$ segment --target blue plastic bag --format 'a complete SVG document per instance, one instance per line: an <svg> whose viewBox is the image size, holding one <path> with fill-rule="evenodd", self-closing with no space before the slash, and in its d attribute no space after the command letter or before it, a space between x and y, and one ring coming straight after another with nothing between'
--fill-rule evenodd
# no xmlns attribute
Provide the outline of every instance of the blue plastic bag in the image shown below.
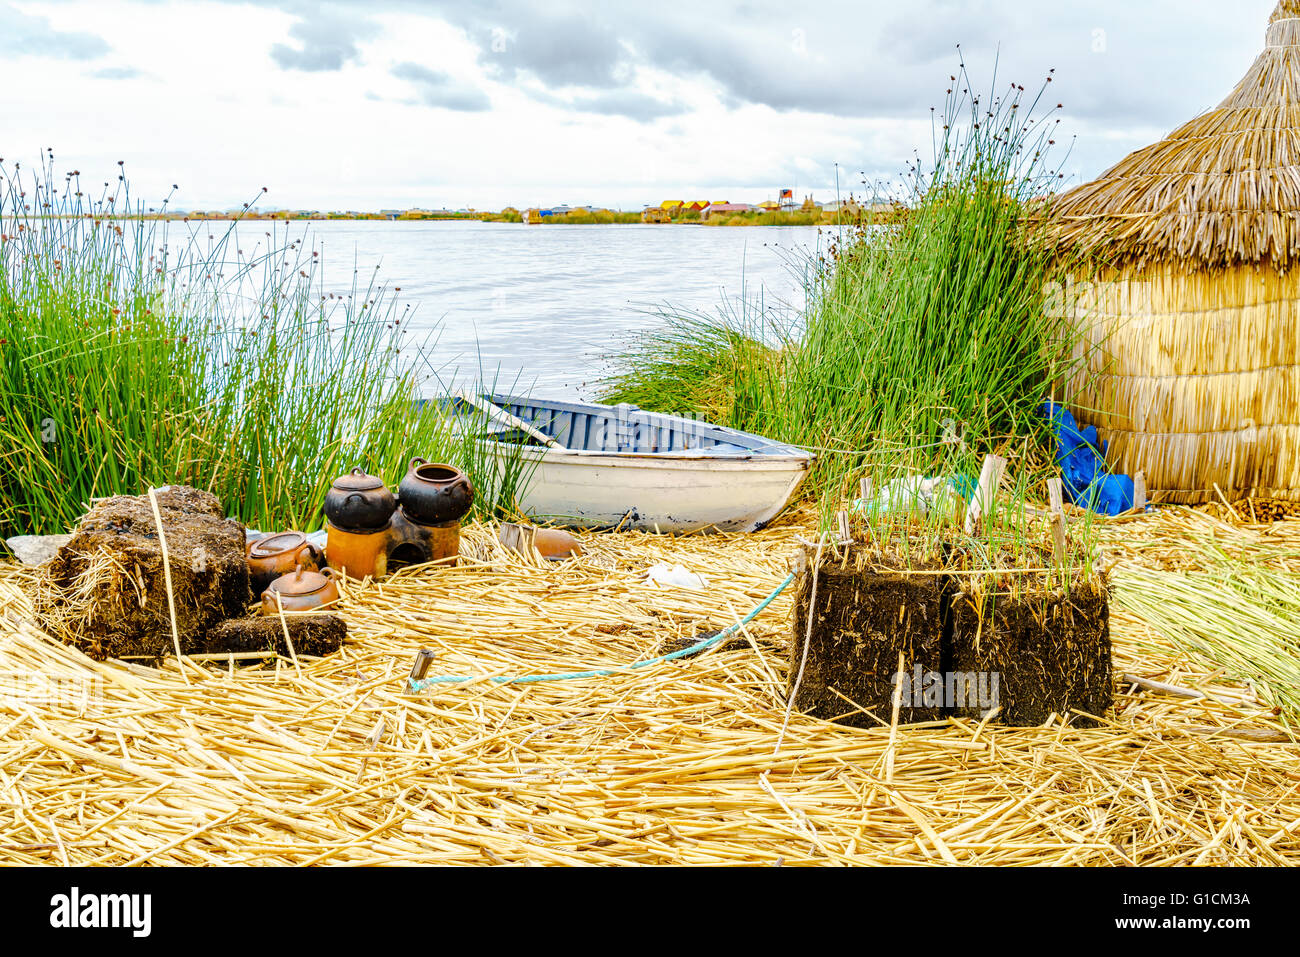
<svg viewBox="0 0 1300 957"><path fill-rule="evenodd" d="M1131 476L1109 473L1105 460L1106 443L1099 440L1095 426L1089 426L1080 430L1076 421L1068 410L1050 401L1045 401L1041 409L1052 424L1057 443L1056 461L1060 469L1065 497L1072 503L1103 514L1114 516L1131 509L1134 501L1134 484Z"/></svg>

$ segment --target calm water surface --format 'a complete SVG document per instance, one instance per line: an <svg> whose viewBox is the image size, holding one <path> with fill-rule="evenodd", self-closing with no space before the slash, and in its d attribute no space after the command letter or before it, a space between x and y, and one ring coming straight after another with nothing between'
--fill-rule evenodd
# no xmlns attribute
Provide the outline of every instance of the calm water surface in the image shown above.
<svg viewBox="0 0 1300 957"><path fill-rule="evenodd" d="M713 313L725 299L762 299L767 309L796 310L803 307L802 272L790 260L816 251L819 239L816 227L717 227L654 225L556 226L452 222L325 221L311 224L307 235L324 250L326 289L342 291L350 281L353 257L364 275L378 264L383 280L402 289L399 298L416 306L411 326L417 333L437 331L436 345L427 359L442 379L477 377L480 361L487 379L551 397L591 397L597 379L607 372L606 357L637 332L663 323L653 310L664 305Z"/></svg>

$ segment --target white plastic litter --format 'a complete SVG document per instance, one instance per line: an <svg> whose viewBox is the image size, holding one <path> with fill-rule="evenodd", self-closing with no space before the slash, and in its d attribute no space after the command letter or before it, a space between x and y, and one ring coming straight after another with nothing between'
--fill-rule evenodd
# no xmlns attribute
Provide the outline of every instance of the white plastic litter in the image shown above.
<svg viewBox="0 0 1300 957"><path fill-rule="evenodd" d="M949 476L933 477L911 476L891 481L868 499L856 499L852 505L853 510L873 512L877 511L894 512L915 511L923 515L936 508L947 511L953 510L962 499Z"/></svg>
<svg viewBox="0 0 1300 957"><path fill-rule="evenodd" d="M57 535L33 536L16 536L5 540L6 544L20 563L28 565L38 565L54 557L58 550L72 538L68 533Z"/></svg>
<svg viewBox="0 0 1300 957"><path fill-rule="evenodd" d="M650 568L647 573L648 582L662 587L681 588L696 590L702 590L708 587L708 581L704 576L690 571L680 564L671 565L661 562Z"/></svg>

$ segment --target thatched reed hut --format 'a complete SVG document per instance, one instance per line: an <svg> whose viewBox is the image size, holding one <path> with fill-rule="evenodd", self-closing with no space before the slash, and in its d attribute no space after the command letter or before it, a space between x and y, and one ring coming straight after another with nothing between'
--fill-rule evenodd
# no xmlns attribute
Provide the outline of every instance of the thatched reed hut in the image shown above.
<svg viewBox="0 0 1300 957"><path fill-rule="evenodd" d="M1054 204L1061 240L1094 253L1106 266L1098 282L1073 289L1087 328L1089 382L1076 397L1076 416L1111 442L1108 459L1123 472L1143 471L1156 500L1194 503L1224 496L1300 499L1300 0L1281 0L1267 27L1266 48L1220 106L1182 125L1163 140L1132 153L1098 179L1067 192Z"/></svg>

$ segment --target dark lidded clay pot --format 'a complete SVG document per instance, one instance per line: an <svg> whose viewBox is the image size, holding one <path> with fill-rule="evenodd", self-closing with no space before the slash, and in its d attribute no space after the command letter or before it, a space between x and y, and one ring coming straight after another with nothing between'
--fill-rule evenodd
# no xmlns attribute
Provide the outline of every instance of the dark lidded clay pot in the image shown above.
<svg viewBox="0 0 1300 957"><path fill-rule="evenodd" d="M474 491L472 483L465 473L451 465L427 462L421 458L413 458L410 463L409 469L399 486L399 498L402 510L408 519L424 525L439 525L457 521L468 512L473 503Z"/></svg>
<svg viewBox="0 0 1300 957"><path fill-rule="evenodd" d="M396 507L396 499L380 478L367 474L360 467L352 469L350 473L335 480L325 498L324 509L330 524L340 529L350 531L378 531L386 526Z"/></svg>

